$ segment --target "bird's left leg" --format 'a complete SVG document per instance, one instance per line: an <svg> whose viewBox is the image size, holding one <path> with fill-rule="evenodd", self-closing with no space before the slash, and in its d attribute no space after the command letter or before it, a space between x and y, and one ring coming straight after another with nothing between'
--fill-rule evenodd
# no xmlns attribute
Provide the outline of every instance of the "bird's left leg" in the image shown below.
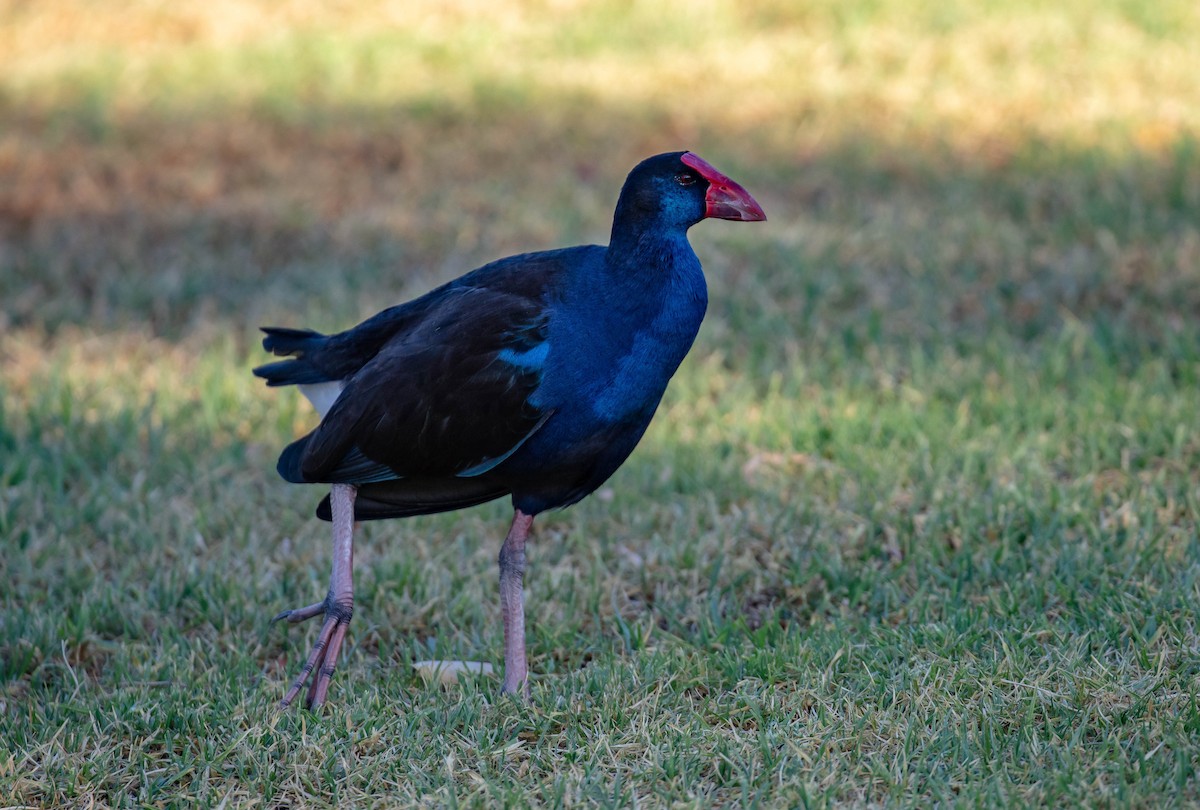
<svg viewBox="0 0 1200 810"><path fill-rule="evenodd" d="M279 705L284 709L290 705L306 682L312 677L306 700L306 707L316 709L324 703L353 610L353 594L352 575L353 553L354 505L357 490L353 485L335 483L330 489L333 536L333 560L330 587L324 602L280 613L272 621L287 620L289 624L298 623L324 613L325 620L312 651L300 673Z"/></svg>

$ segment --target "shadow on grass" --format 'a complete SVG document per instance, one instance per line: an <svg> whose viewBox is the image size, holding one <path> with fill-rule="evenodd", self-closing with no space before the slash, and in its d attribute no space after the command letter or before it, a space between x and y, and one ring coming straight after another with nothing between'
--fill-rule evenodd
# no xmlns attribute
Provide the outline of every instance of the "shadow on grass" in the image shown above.
<svg viewBox="0 0 1200 810"><path fill-rule="evenodd" d="M580 95L531 100L497 91L473 106L422 104L382 108L198 109L186 115L99 113L92 107L0 109L8 133L0 160L0 297L5 328L33 336L17 358L36 371L8 378L28 412L12 414L7 435L53 447L75 422L84 436L114 413L110 453L68 447L45 464L56 487L112 472L131 482L143 464L108 466L142 435L165 444L144 456L200 457L199 466L241 465L243 446L290 435L301 426L294 402L267 401L248 374L261 322L338 329L499 255L606 238L614 199L627 169L648 152L693 147L752 188L772 220L755 229L708 222L692 232L712 285L711 312L696 351L753 382L738 401L757 408L777 377L812 376L784 387L784 396L811 396L821 385L894 398L917 356L985 358L969 371L981 403L994 394L985 372L1015 350L1052 358L1018 371L1058 374L1046 384L1082 391L1084 378L1052 370L1069 362L1131 372L1153 358L1193 380L1200 349L1200 165L1194 143L1182 140L1157 155L1134 151L1121 155L1033 141L964 148L945 141L884 142L858 132L817 150L792 148L778 133L702 118L687 122L650 108L610 106ZM86 370L62 386L59 405L78 397L81 408L55 428L37 391L56 378L38 346L60 337L58 363ZM655 471L709 443L678 431L641 454ZM756 440L748 431L721 476L693 488L732 483ZM930 383L931 392L949 386L947 432L964 394L962 376ZM184 369L149 379L135 369L104 371L116 357L127 365ZM779 446L829 439L794 432L771 440ZM1078 333L1098 347L1083 353L1062 349ZM130 400L117 409L100 405L109 390ZM89 334L99 336L91 353L70 353ZM254 463L268 470L273 452L257 447ZM146 421L152 413L171 422L166 434ZM700 374L694 399L709 396Z"/></svg>
<svg viewBox="0 0 1200 810"><path fill-rule="evenodd" d="M694 148L728 169L764 201L772 221L751 233L707 225L692 232L713 284L716 328L802 343L834 339L938 345L998 332L1027 342L1076 320L1156 346L1194 334L1193 316L1200 304L1200 163L1193 141L1180 141L1157 153L1112 153L1034 141L959 147L936 141L882 142L857 132L817 150L794 148L778 133L706 118L688 122L642 107L616 108L583 96L527 99L496 91L474 106L421 104L383 108L309 108L285 113L252 109L201 109L174 115L98 113L93 107L4 110L8 133L0 170L0 294L6 326L54 333L69 323L97 331L133 330L173 339L214 329L245 335L263 320L294 320L297 313L314 313L323 329L347 326L387 302L403 299L499 255L584 241L605 241L613 202L626 170L643 155L671 148Z"/></svg>

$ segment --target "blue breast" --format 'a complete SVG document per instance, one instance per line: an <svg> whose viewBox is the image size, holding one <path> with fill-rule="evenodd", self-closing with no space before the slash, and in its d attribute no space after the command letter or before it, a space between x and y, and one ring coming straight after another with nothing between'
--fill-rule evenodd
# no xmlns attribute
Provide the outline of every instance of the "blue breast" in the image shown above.
<svg viewBox="0 0 1200 810"><path fill-rule="evenodd" d="M626 261L614 267L600 254L575 268L549 321L547 341L538 347L503 358L517 366L535 362L543 368L543 381L530 403L540 409L554 409L555 415L502 466L519 475L589 468L596 487L627 457L645 430L669 382L694 341L707 307L707 289L698 259L683 235L645 263Z"/></svg>

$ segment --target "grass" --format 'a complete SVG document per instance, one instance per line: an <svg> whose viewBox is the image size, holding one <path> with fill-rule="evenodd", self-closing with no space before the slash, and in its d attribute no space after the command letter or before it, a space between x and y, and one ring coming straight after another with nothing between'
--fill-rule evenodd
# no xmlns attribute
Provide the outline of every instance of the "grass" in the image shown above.
<svg viewBox="0 0 1200 810"><path fill-rule="evenodd" d="M1195 405L1200 371L1200 97L1199 16L1193 2L915 2L500 3L491 17L469 3L45 2L0 4L0 712L0 806L930 806L934 804L1159 807L1199 803L1200 433ZM277 450L314 421L295 396L256 384L258 323L337 328L507 252L605 239L618 184L639 157L671 148L693 148L754 191L772 218L764 227L703 223L692 235L710 277L711 314L640 449L599 494L536 523L527 586L534 696L527 706L498 698L496 678L446 688L423 683L410 664L429 657L500 661L495 558L507 522L506 505L364 527L357 548L357 612L329 707L318 714L274 709L315 629L268 627L268 617L325 591L328 530L309 516L319 492L285 485L272 472Z"/></svg>

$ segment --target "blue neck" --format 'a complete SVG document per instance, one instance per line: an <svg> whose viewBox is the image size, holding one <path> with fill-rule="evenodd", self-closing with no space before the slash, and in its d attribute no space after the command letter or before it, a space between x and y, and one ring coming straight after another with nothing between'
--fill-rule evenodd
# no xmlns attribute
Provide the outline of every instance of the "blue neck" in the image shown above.
<svg viewBox="0 0 1200 810"><path fill-rule="evenodd" d="M543 389L544 404L553 407L565 401L589 402L596 417L606 422L649 419L667 384L694 341L707 307L707 290L700 263L688 243L683 228L672 233L644 235L632 249L619 250L612 246L573 281L578 287L566 296L561 318L552 323L546 382Z"/></svg>
<svg viewBox="0 0 1200 810"><path fill-rule="evenodd" d="M610 306L617 311L656 312L672 299L681 296L685 298L706 297L705 281L699 261L687 238L687 229L682 227L625 229L619 232L615 230L600 272Z"/></svg>

